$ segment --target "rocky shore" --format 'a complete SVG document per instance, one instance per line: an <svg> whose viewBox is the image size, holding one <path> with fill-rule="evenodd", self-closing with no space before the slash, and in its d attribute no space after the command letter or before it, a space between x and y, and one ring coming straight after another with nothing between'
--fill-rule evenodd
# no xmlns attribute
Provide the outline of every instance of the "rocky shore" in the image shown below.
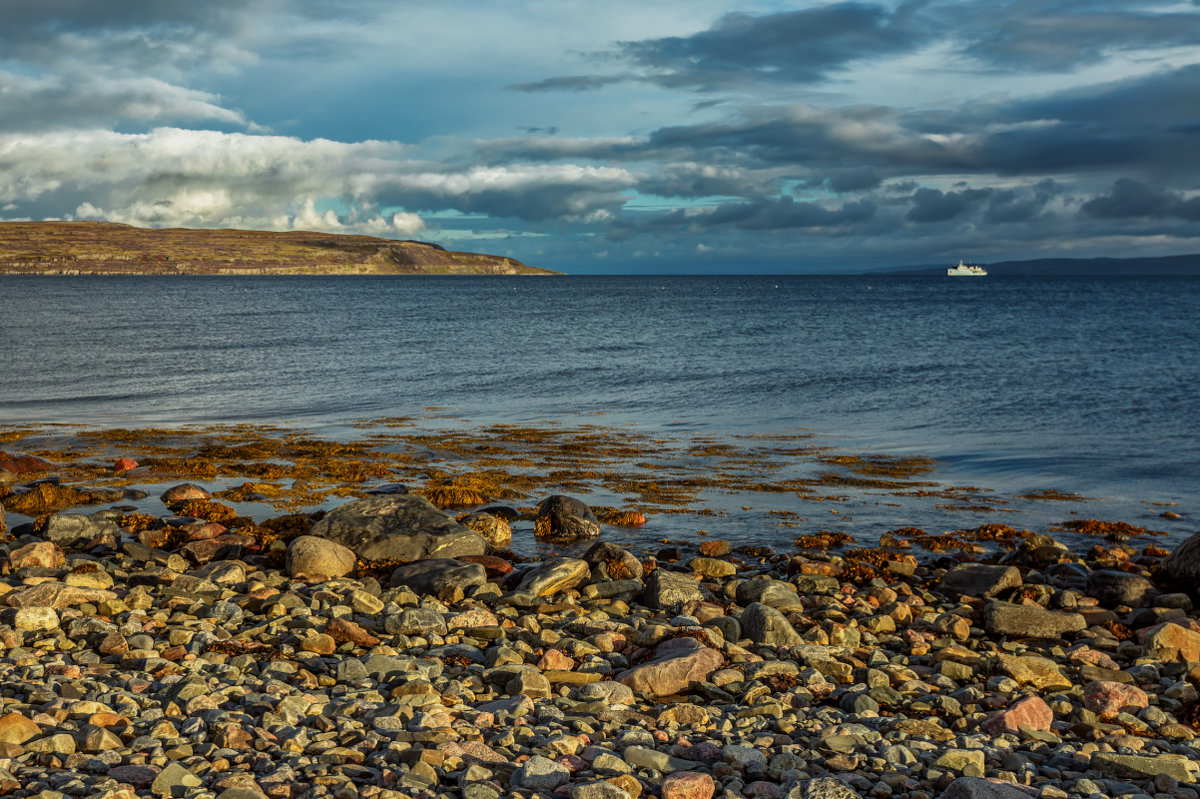
<svg viewBox="0 0 1200 799"><path fill-rule="evenodd" d="M1168 550L1111 541L1077 553L1044 534L1029 534L982 553L958 549L919 558L889 545L917 532L900 528L869 550L845 541L782 552L715 539L688 546L620 547L606 539L607 526L579 499L547 496L535 509L481 502L451 515L402 485L374 484L326 512L247 520L196 480L164 491L160 513L129 512L130 489L112 489L98 512L69 507L20 523L0 515L0 796L229 799L569 796L573 799L787 797L810 799L995 799L1101 797L1197 799L1200 776L1200 619L1193 606L1200 538ZM45 460L9 456L1 496L10 511L63 493ZM529 522L540 540L574 542L575 555L528 560L511 551L511 528Z"/></svg>

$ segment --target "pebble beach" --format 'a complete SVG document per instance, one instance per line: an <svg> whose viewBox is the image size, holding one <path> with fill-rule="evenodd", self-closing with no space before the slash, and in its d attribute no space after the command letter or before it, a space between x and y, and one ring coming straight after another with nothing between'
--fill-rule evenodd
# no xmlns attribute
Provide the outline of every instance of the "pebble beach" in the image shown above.
<svg viewBox="0 0 1200 799"><path fill-rule="evenodd" d="M622 547L608 539L613 528L575 496L551 495L530 508L483 501L465 509L445 494L368 480L325 510L258 520L240 517L201 481L170 483L151 496L131 488L72 485L69 468L13 451L4 457L5 540L0 546L0 795L27 797L254 799L449 797L803 797L807 799L929 799L1114 796L1195 799L1200 771L1197 689L1200 684L1200 621L1186 588L1195 584L1195 538L1173 547L1134 546L1119 532L1081 552L1041 533L994 530L989 547L913 553L894 544L918 531L898 529L877 548L827 540L782 552L722 539ZM569 554L514 552L512 529L531 524L541 542L560 543ZM110 472L135 475L147 468L130 459L106 465ZM30 501L52 507L69 505L34 517Z"/></svg>

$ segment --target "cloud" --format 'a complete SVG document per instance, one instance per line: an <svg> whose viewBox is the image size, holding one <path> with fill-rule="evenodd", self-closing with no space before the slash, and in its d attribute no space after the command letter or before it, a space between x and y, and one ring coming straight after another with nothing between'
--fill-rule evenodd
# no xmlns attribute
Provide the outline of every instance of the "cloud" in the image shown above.
<svg viewBox="0 0 1200 799"><path fill-rule="evenodd" d="M986 199L992 196L993 192L989 190L966 190L955 192L944 192L934 189L920 188L911 196L912 206L906 215L907 220L919 223L942 222L957 218Z"/></svg>
<svg viewBox="0 0 1200 799"><path fill-rule="evenodd" d="M1109 194L1095 197L1082 205L1083 212L1093 217L1101 219L1133 219L1138 218L1161 219L1175 218L1190 221L1200 221L1200 196L1186 197L1179 193L1148 185L1129 178L1121 178L1115 182Z"/></svg>
<svg viewBox="0 0 1200 799"><path fill-rule="evenodd" d="M931 38L931 22L917 20L920 3L902 2L893 12L880 5L846 1L807 9L757 16L744 13L726 14L709 29L686 37L671 37L619 43L620 54L646 70L647 79L668 87L710 90L741 87L753 82L808 83L819 81L852 62L910 51Z"/></svg>
<svg viewBox="0 0 1200 799"><path fill-rule="evenodd" d="M659 229L677 227L695 232L709 231L726 226L751 231L824 228L839 235L849 232L850 226L870 220L877 210L873 203L860 201L831 207L815 202L797 202L792 197L786 196L776 199L765 199L749 202L735 202L723 203L712 209L692 209L675 211L653 221L652 227Z"/></svg>
<svg viewBox="0 0 1200 799"><path fill-rule="evenodd" d="M33 77L0 71L0 131L31 131L110 126L126 123L159 124L176 121L203 121L244 127L249 124L241 112L223 107L218 96L173 85L154 78L99 79L85 75L68 78L61 76Z"/></svg>
<svg viewBox="0 0 1200 799"><path fill-rule="evenodd" d="M572 76L553 77L534 82L511 84L504 87L509 90L524 92L544 92L561 91L578 92L596 90L610 85L624 82L630 78L619 76L597 76L582 75Z"/></svg>

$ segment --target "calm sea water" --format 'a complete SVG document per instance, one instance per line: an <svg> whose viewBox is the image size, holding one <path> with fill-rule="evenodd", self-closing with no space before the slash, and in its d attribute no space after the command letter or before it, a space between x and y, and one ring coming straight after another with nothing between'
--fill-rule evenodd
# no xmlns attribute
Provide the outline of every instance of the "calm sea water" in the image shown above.
<svg viewBox="0 0 1200 799"><path fill-rule="evenodd" d="M106 427L217 422L295 422L330 431L354 419L424 413L431 405L476 423L577 420L728 435L806 428L845 447L898 454L921 453L940 459L940 478L1013 491L1049 488L1108 497L1118 510L1146 502L1178 502L1177 511L1191 512L1200 482L1200 278L653 277L614 276L541 279L373 277L308 278L0 277L0 343L3 349L0 424L62 422Z"/></svg>

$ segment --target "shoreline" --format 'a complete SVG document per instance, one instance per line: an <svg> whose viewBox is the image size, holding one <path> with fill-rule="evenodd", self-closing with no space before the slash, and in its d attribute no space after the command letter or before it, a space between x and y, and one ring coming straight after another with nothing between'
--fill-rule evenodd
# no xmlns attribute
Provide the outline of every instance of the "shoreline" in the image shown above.
<svg viewBox="0 0 1200 799"><path fill-rule="evenodd" d="M0 432L12 476L2 504L32 510L32 493L49 511L27 525L10 509L0 594L0 670L8 692L0 716L0 786L17 797L74 785L85 795L295 799L365 797L769 797L903 799L1135 795L1196 799L1200 670L1200 623L1190 598L1164 577L1162 539L1139 527L1080 522L1074 549L1045 534L990 523L944 535L897 526L876 547L783 512L768 517L795 539L792 547L770 547L707 535L658 537L664 520L706 518L711 493L770 470L772 486L845 507L832 491L945 492L925 484L934 465L918 459L872 461L815 447L803 435L734 447L718 440L674 442L599 426L416 431L409 420L392 420L390 434L375 428L359 442L326 441L292 429L239 426L203 430L94 431L32 454L65 456L57 469L13 455L36 431ZM645 528L601 523L601 535L572 543L534 539L528 528L557 529L531 501L599 486L640 498L610 509L649 516ZM645 458L650 447L679 455L657 483L637 479L612 464ZM411 547L417 529L430 530L446 558L396 557L365 542ZM353 507L409 526L378 535L349 520ZM795 469L816 464L843 477L798 476ZM695 482L714 463L727 463L712 486ZM400 488L394 479L410 474L427 478Z"/></svg>

